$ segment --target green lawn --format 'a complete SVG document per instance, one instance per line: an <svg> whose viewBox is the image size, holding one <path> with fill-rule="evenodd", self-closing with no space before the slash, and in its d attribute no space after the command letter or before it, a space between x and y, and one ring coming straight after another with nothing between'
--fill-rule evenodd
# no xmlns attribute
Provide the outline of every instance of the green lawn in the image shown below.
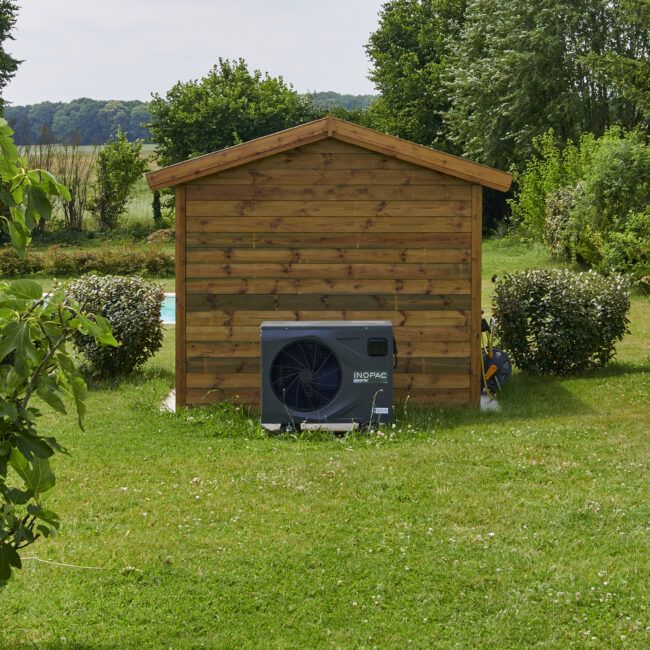
<svg viewBox="0 0 650 650"><path fill-rule="evenodd" d="M85 433L75 429L73 419L47 415L45 425L71 452L56 459L58 483L50 501L65 522L58 537L26 549L28 557L95 568L75 568L29 560L0 596L0 638L5 646L291 648L565 647L642 648L650 647L649 476L650 301L635 297L631 334L620 347L619 360L606 369L563 381L515 375L501 395L502 413L433 410L402 413L395 428L341 439L326 435L269 437L261 433L254 418L232 408L187 411L177 416L159 412L158 404L173 383L173 331L169 329L163 350L139 375L118 383L92 386ZM485 290L493 273L549 264L545 253L488 241L484 247Z"/></svg>

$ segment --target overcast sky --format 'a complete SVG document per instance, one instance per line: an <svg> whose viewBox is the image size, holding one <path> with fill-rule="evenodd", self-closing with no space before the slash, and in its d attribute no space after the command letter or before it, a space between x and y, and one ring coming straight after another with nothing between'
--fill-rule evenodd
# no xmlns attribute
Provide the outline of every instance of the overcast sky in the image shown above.
<svg viewBox="0 0 650 650"><path fill-rule="evenodd" d="M4 98L14 104L25 104L48 100L65 101L80 97L103 99L148 99L152 91L165 92L175 81L202 77L219 58L245 58L251 67L282 76L300 92L333 90L344 93L370 93L375 91L367 77L369 64L363 47L375 28L381 0L19 0L20 11L14 41L7 43L7 48L16 57L24 60L15 78L5 89Z"/></svg>

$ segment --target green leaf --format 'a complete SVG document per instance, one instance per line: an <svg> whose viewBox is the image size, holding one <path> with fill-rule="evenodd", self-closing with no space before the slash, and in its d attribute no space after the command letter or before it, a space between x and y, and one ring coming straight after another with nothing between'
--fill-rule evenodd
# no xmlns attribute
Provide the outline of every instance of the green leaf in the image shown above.
<svg viewBox="0 0 650 650"><path fill-rule="evenodd" d="M33 458L30 462L18 450L13 450L10 459L10 464L22 479L26 487L34 493L35 497L53 488L55 484L55 476L48 460L41 458Z"/></svg>
<svg viewBox="0 0 650 650"><path fill-rule="evenodd" d="M30 327L28 323L12 321L2 330L2 336L0 339L0 362L10 353L15 351L14 367L19 375L24 376L28 374L28 363L36 360L37 352L31 339Z"/></svg>
<svg viewBox="0 0 650 650"><path fill-rule="evenodd" d="M40 284L31 280L17 280L10 283L10 288L11 292L20 297L36 300L42 298L43 294L43 290Z"/></svg>
<svg viewBox="0 0 650 650"><path fill-rule="evenodd" d="M44 538L48 538L53 535L53 529L49 526L42 524L37 524L36 529Z"/></svg>
<svg viewBox="0 0 650 650"><path fill-rule="evenodd" d="M61 337L63 333L61 326L57 323L49 321L40 323L48 336L52 339L57 339Z"/></svg>
<svg viewBox="0 0 650 650"><path fill-rule="evenodd" d="M37 504L29 504L27 508L28 513L45 522L55 529L60 528L60 520L58 515L54 512L43 508Z"/></svg>
<svg viewBox="0 0 650 650"><path fill-rule="evenodd" d="M14 205L14 201L12 195L4 189L0 189L0 203L10 207ZM3 176L0 170L0 178Z"/></svg>
<svg viewBox="0 0 650 650"><path fill-rule="evenodd" d="M18 150L11 137L13 134L13 130L9 127L7 122L4 118L0 118L0 152L4 158L14 163L17 163L19 157Z"/></svg>
<svg viewBox="0 0 650 650"><path fill-rule="evenodd" d="M42 189L36 186L32 186L26 194L26 204L27 202L26 216L27 216L37 221L41 218L48 220L51 217L52 207L51 203L48 197Z"/></svg>
<svg viewBox="0 0 650 650"><path fill-rule="evenodd" d="M37 458L46 459L50 457L54 452L51 446L42 438L38 436L26 433L24 433L16 438L16 445L25 458L30 462Z"/></svg>
<svg viewBox="0 0 650 650"><path fill-rule="evenodd" d="M15 421L17 419L18 415L16 404L12 402L2 400L4 401L0 401L0 418L8 417L11 421ZM2 453L2 445L0 445L0 456Z"/></svg>
<svg viewBox="0 0 650 650"><path fill-rule="evenodd" d="M61 369L67 373L74 373L76 370L74 363L71 356L64 352L58 352L56 355L56 359Z"/></svg>
<svg viewBox="0 0 650 650"><path fill-rule="evenodd" d="M5 495L10 502L16 505L23 505L29 502L29 501L33 496L32 490L21 490L17 488L11 488L6 491Z"/></svg>
<svg viewBox="0 0 650 650"><path fill-rule="evenodd" d="M6 356L15 350L18 344L22 331L21 323L13 321L11 321L0 334L0 362L2 362Z"/></svg>
<svg viewBox="0 0 650 650"><path fill-rule="evenodd" d="M58 187L59 191L59 195L66 201L71 201L71 195L69 189L64 185L59 183Z"/></svg>
<svg viewBox="0 0 650 650"><path fill-rule="evenodd" d="M42 377L36 390L36 394L55 410L62 414L66 414L66 408L64 403L62 400L63 393L53 380L48 377Z"/></svg>
<svg viewBox="0 0 650 650"><path fill-rule="evenodd" d="M39 169L34 172L30 172L30 178L36 178L32 181L33 185L37 187L47 195L56 195L61 196L64 200L69 201L71 200L70 192L66 186L57 182L56 178L49 172L43 169Z"/></svg>
<svg viewBox="0 0 650 650"><path fill-rule="evenodd" d="M55 437L45 436L43 438L47 443L55 452L59 452L67 455L67 450L59 444Z"/></svg>
<svg viewBox="0 0 650 650"><path fill-rule="evenodd" d="M12 567L18 568L22 567L19 555L9 543L3 542L0 545L0 583L5 582L10 579L12 571Z"/></svg>
<svg viewBox="0 0 650 650"><path fill-rule="evenodd" d="M18 170L15 165L9 159L4 156L0 156L0 178L7 179L14 177Z"/></svg>
<svg viewBox="0 0 650 650"><path fill-rule="evenodd" d="M15 221L9 221L7 228L13 245L19 257L24 257L24 251L30 240L29 233L25 226Z"/></svg>
<svg viewBox="0 0 650 650"><path fill-rule="evenodd" d="M78 418L78 425L83 431L83 418L86 412L85 401L87 394L87 388L85 382L81 376L78 375L74 375L69 377L70 386L72 393Z"/></svg>

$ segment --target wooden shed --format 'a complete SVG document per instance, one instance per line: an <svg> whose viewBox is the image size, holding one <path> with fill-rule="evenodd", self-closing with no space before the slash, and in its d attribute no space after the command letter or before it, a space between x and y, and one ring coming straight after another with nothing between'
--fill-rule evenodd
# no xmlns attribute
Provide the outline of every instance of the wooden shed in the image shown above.
<svg viewBox="0 0 650 650"><path fill-rule="evenodd" d="M151 189L176 187L176 399L179 406L231 400L259 406L259 324L264 320L391 319L399 352L394 380L396 403L407 397L419 404L478 404L480 394L481 248L482 185L506 192L512 181L507 173L340 120L331 116L151 172L146 176Z"/></svg>

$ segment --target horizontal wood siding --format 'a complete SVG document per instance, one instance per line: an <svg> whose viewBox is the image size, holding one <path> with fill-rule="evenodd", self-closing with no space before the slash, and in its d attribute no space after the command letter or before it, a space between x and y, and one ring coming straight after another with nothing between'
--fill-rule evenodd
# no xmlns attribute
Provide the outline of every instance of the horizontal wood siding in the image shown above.
<svg viewBox="0 0 650 650"><path fill-rule="evenodd" d="M236 232L318 233L327 232L328 228L336 227L337 232L355 233L360 232L385 233L403 232L420 233L441 233L470 232L471 225L468 217L435 216L431 214L427 216L410 216L407 207L403 207L403 214L399 216L360 216L351 206L348 214L334 214L319 216L299 215L300 211L296 206L293 216L231 216L219 215L199 217L187 216L187 233L201 233L206 232L227 233ZM192 210L192 203L188 201L188 210Z"/></svg>
<svg viewBox="0 0 650 650"><path fill-rule="evenodd" d="M454 406L465 406L469 404L468 389L462 388L451 389L413 388L409 389L397 388L393 392L395 406L405 404L427 406L435 405ZM216 387L209 389L202 388L187 389L187 403L198 406L225 401L247 405L255 409L259 408L260 398L260 388L222 388Z"/></svg>
<svg viewBox="0 0 650 650"><path fill-rule="evenodd" d="M476 278L472 270L473 200L471 183L329 138L185 184L186 244L185 392L187 404L203 404L226 399L259 406L259 324L265 320L360 320L387 319L392 320L399 353L394 383L397 403L407 398L415 404L469 404L471 377L472 288Z"/></svg>
<svg viewBox="0 0 650 650"><path fill-rule="evenodd" d="M262 232L243 233L238 231L231 233L186 233L188 247L229 252L233 249L277 248L314 246L336 250L353 248L360 249L372 249L372 256L377 249L388 250L392 249L403 250L404 248L434 250L442 249L469 252L471 237L470 232L454 233L426 233L420 232L410 233L401 231L393 233L344 232L334 233L296 233Z"/></svg>
<svg viewBox="0 0 650 650"><path fill-rule="evenodd" d="M439 277L434 272L429 279L416 280L412 279L283 279L224 279L188 279L187 290L191 293L226 294L248 295L267 294L272 296L281 294L296 295L316 294L345 295L361 293L386 292L431 294L435 291L444 291L450 294L470 294L470 280L446 280L442 270ZM241 265L235 273L242 274ZM338 273L346 272L344 268L336 271ZM293 275L298 275L300 270L296 269ZM193 266L192 270L200 273Z"/></svg>

